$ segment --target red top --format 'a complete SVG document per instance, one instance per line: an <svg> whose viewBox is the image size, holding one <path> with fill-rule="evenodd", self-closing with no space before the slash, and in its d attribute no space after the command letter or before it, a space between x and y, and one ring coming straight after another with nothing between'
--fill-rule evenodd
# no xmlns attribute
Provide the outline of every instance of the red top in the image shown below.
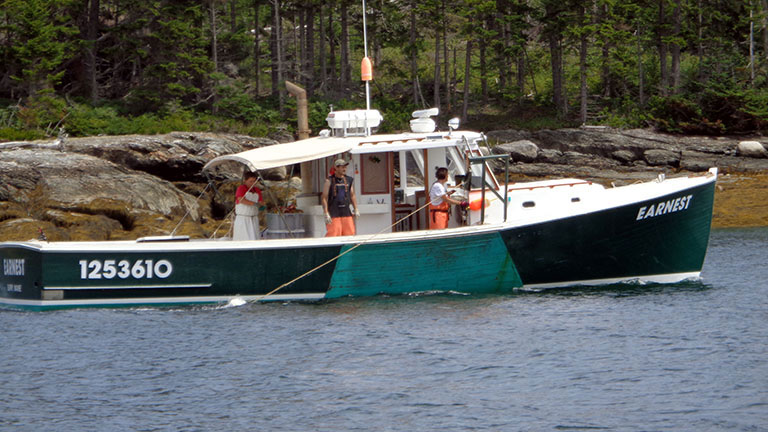
<svg viewBox="0 0 768 432"><path fill-rule="evenodd" d="M238 187L236 191L236 201L238 204L245 195L249 190L248 186L243 184ZM258 202L262 202L262 192L258 187L254 185L254 186L250 188L250 192L258 194Z"/></svg>

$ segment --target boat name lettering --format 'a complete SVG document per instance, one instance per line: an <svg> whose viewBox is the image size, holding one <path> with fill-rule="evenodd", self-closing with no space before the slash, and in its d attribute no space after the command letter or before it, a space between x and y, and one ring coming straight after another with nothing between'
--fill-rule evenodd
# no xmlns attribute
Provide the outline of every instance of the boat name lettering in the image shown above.
<svg viewBox="0 0 768 432"><path fill-rule="evenodd" d="M130 277L137 279L148 279L157 278L164 279L170 276L173 271L173 266L168 260L164 259L156 261L148 259L140 259L132 263L127 260L80 260L79 262L81 279L114 279L112 278L126 279Z"/></svg>
<svg viewBox="0 0 768 432"><path fill-rule="evenodd" d="M5 276L24 276L25 272L25 259L3 259L3 272Z"/></svg>
<svg viewBox="0 0 768 432"><path fill-rule="evenodd" d="M675 212L687 209L691 202L693 195L687 195L664 201L659 202L650 206L644 206L639 209L636 220L640 220Z"/></svg>
<svg viewBox="0 0 768 432"><path fill-rule="evenodd" d="M7 284L7 288L6 291L9 292L14 292L21 293L22 291L22 285L18 284Z"/></svg>

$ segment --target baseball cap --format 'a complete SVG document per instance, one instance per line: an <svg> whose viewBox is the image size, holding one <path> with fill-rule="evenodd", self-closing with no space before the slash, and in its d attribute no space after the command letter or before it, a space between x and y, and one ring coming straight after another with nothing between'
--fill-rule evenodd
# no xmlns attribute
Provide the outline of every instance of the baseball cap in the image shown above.
<svg viewBox="0 0 768 432"><path fill-rule="evenodd" d="M342 166L346 166L350 163L342 158L335 160L334 165L336 167Z"/></svg>

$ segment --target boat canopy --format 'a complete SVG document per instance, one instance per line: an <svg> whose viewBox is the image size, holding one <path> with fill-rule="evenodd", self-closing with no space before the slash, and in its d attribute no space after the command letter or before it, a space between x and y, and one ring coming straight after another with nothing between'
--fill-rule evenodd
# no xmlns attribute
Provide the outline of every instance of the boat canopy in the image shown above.
<svg viewBox="0 0 768 432"><path fill-rule="evenodd" d="M452 146L456 145L457 141L466 139L470 142L478 138L481 134L464 132L454 133L412 133L385 135L345 137L321 136L289 143L272 145L249 150L239 153L219 156L211 160L204 166L203 170L210 169L215 167L226 161L235 161L243 164L253 171L274 168L329 157L347 152L358 154L421 149Z"/></svg>
<svg viewBox="0 0 768 432"><path fill-rule="evenodd" d="M348 140L319 137L315 137L299 141L289 143L272 145L249 150L239 153L220 156L211 160L204 166L203 170L210 169L226 161L234 161L244 164L252 171L274 168L299 163L331 156L349 151L356 142Z"/></svg>

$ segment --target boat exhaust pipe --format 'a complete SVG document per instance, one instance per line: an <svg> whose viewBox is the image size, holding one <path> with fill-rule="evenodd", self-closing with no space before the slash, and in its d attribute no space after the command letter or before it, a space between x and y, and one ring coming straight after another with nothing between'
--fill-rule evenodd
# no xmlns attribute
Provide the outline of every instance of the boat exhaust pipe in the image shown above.
<svg viewBox="0 0 768 432"><path fill-rule="evenodd" d="M298 139L301 140L309 138L310 130L308 124L308 106L306 90L295 84L289 81L285 81L285 85L288 92L292 95L296 97L297 101L298 133ZM300 163L302 186L302 193L312 193L312 170L311 163L307 162Z"/></svg>

